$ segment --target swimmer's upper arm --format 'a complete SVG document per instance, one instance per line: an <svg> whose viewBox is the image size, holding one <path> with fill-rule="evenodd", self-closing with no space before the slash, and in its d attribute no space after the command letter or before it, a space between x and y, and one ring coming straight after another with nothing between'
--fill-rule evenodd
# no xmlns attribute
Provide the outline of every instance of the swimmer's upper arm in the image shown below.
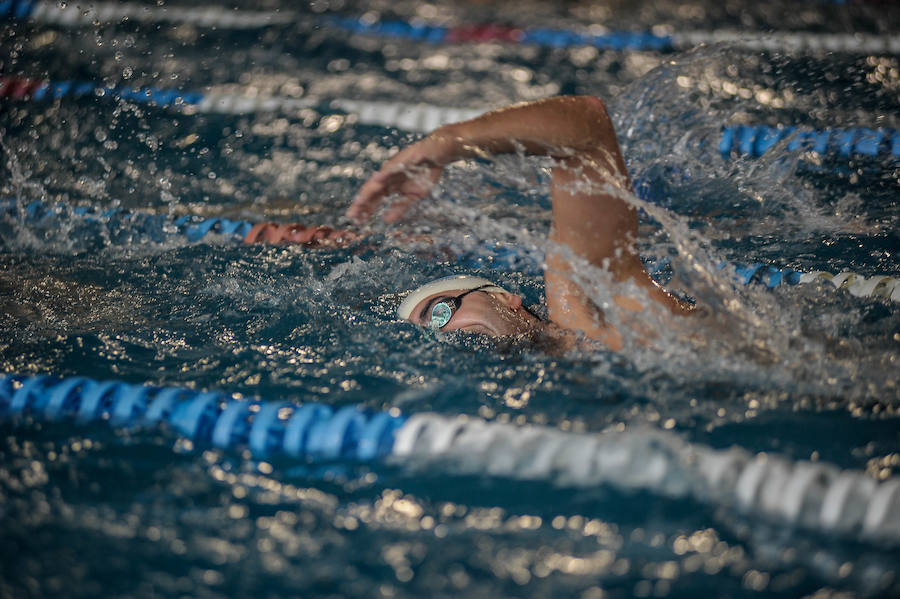
<svg viewBox="0 0 900 599"><path fill-rule="evenodd" d="M583 331L590 338L604 342L614 350L621 349L623 342L620 334L605 318L603 311L596 306L573 279L575 264L580 259L610 272L615 281L630 279L646 290L649 297L676 314L686 313L689 309L652 280L642 264L636 245L638 230L638 211L627 200L631 195L631 184L612 124L601 102L599 106L586 101L586 106L593 106L590 122L599 124L594 129L585 127L585 135L575 154L557 156L553 172L552 189L553 223L550 237L555 246L548 253L545 273L547 302L551 320L566 328ZM614 300L618 306L634 311L641 311L644 307L635 299L616 296Z"/></svg>
<svg viewBox="0 0 900 599"><path fill-rule="evenodd" d="M567 246L578 256L597 266L606 268L619 280L632 276L642 268L635 246L638 230L637 210L623 198L630 193L630 182L627 175L618 171L608 151L585 151L576 156L560 159L553 168L552 195L553 225L550 239Z"/></svg>
<svg viewBox="0 0 900 599"><path fill-rule="evenodd" d="M545 275L547 304L551 320L564 328L582 331L590 338L606 343L612 349L621 351L623 344L620 333L605 320L602 310L596 306L573 279L574 267L571 254L595 266L609 270L615 280L620 281L643 274L643 267L634 245L638 227L637 211L626 202L620 194L628 193L630 183L623 167L619 168L620 152L613 136L612 145L581 152L577 155L559 159L553 170L552 192L553 224L550 237L554 244L548 253Z"/></svg>

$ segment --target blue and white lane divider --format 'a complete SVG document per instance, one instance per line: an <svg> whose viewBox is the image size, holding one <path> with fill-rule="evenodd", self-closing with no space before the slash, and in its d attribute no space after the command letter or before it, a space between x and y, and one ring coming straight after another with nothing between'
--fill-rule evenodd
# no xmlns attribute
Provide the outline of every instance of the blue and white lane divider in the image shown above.
<svg viewBox="0 0 900 599"><path fill-rule="evenodd" d="M726 30L660 33L636 31L602 31L537 28L523 29L502 25L487 24L446 27L392 20L372 21L363 18L326 16L319 18L318 22L345 31L435 43L465 43L498 42L560 47L590 46L612 50L672 51L689 49L699 44L726 43L734 47L755 51L811 51L900 54L900 38L895 35L795 32L753 32ZM308 17L292 11L238 11L213 5L194 7L155 6L133 3L94 2L84 8L77 3L64 3L48 0L0 0L0 18L12 18L68 27L93 26L97 24L125 22L186 24L227 29L254 29L264 27L290 25Z"/></svg>
<svg viewBox="0 0 900 599"><path fill-rule="evenodd" d="M143 88L105 87L89 81L58 81L31 79L0 74L0 98L37 102L68 97L112 96L133 102L177 109L188 113L248 114L258 112L282 112L289 113L311 108L322 111L336 111L353 114L359 123L391 127L414 132L429 132L444 124L470 119L485 113L488 109L469 109L397 102L377 102L346 99L322 100L274 96L254 97L206 92L148 87ZM783 140L787 140L786 151L811 151L824 155L900 158L900 131L892 129L850 128L818 129L790 126L773 127L763 126L736 125L724 127L718 145L719 153L727 160L733 153L758 158Z"/></svg>
<svg viewBox="0 0 900 599"><path fill-rule="evenodd" d="M349 99L320 100L279 96L257 97L152 87L134 88L119 86L109 88L87 81L55 81L31 79L0 74L0 97L38 102L66 97L95 97L110 96L134 102L179 110L188 114L200 113L211 114L249 114L261 112L295 113L310 108L325 112L330 111L353 114L360 124L384 126L415 132L429 132L444 124L470 119L484 113L488 109L472 109L435 106L417 103L360 101Z"/></svg>
<svg viewBox="0 0 900 599"><path fill-rule="evenodd" d="M650 429L582 435L541 426L517 426L461 416L449 417L426 413L405 417L396 408L380 412L361 408L240 399L224 393L96 381L82 377L61 379L45 376L0 376L0 416L82 422L107 421L119 427L169 427L197 443L227 449L248 450L257 458L279 455L309 460L381 461L443 468L451 472L540 481L572 487L614 486L626 490L644 490L668 497L691 497L699 501L748 512L804 528L893 544L900 542L900 476L878 481L861 471L844 470L822 462L795 461L772 454L752 454L740 448L721 450L686 442L675 434Z"/></svg>
<svg viewBox="0 0 900 599"><path fill-rule="evenodd" d="M787 268L778 268L772 265L752 264L748 265L723 263L718 266L723 269L730 267L734 268L734 281L747 285L753 282L761 282L771 289L783 285L796 285L818 282L829 283L836 289L844 290L854 296L880 298L900 302L900 278L888 275L874 275L867 277L847 270L836 274L823 271L802 272Z"/></svg>

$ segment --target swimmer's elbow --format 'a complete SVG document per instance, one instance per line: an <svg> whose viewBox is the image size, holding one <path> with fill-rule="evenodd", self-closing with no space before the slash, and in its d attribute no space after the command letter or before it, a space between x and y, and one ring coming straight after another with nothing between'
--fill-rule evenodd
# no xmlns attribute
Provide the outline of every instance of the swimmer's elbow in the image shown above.
<svg viewBox="0 0 900 599"><path fill-rule="evenodd" d="M572 97L579 105L584 112L602 118L608 118L607 108L605 102L600 97L589 95L581 95Z"/></svg>
<svg viewBox="0 0 900 599"><path fill-rule="evenodd" d="M594 113L601 117L608 118L607 108L604 101L598 97L587 95L573 97L582 104L585 111Z"/></svg>
<svg viewBox="0 0 900 599"><path fill-rule="evenodd" d="M577 149L593 150L599 148L606 148L607 150L618 149L614 128L605 103L600 98L593 96L572 96L574 113L578 115L578 125L581 139Z"/></svg>

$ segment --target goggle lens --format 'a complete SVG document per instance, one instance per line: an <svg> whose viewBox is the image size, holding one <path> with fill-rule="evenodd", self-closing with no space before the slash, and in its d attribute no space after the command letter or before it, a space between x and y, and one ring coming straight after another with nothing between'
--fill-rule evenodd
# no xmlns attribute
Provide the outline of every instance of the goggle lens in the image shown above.
<svg viewBox="0 0 900 599"><path fill-rule="evenodd" d="M434 305L431 312L430 328L435 329L439 329L446 325L450 320L454 311L449 304L442 301Z"/></svg>

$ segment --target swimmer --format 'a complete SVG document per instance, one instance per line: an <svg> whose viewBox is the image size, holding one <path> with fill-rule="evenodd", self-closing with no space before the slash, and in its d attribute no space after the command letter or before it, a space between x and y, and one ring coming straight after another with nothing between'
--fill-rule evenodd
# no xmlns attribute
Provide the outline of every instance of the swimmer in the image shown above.
<svg viewBox="0 0 900 599"><path fill-rule="evenodd" d="M612 123L601 99L588 96L568 97L564 96L506 107L467 121L445 125L393 156L362 186L345 214L358 223L370 218L379 205L396 197L383 216L387 222L396 222L414 203L427 199L446 165L458 160L517 152L552 157L552 245L546 257L545 290L549 321L542 320L522 304L522 298L485 279L461 274L430 282L409 293L397 309L400 319L441 331L462 330L496 337L540 335L569 340L580 333L617 351L624 347L624 337L574 280L571 254L593 266L607 270L616 282L633 281L652 303L674 315L688 315L693 309L657 284L644 269L635 245L638 229L638 212L619 195L631 192L631 184ZM646 308L641 298L618 295L613 300L622 315L619 322L635 322ZM249 241L279 241L279 234L262 226ZM335 231L329 231L320 237L326 244Z"/></svg>

